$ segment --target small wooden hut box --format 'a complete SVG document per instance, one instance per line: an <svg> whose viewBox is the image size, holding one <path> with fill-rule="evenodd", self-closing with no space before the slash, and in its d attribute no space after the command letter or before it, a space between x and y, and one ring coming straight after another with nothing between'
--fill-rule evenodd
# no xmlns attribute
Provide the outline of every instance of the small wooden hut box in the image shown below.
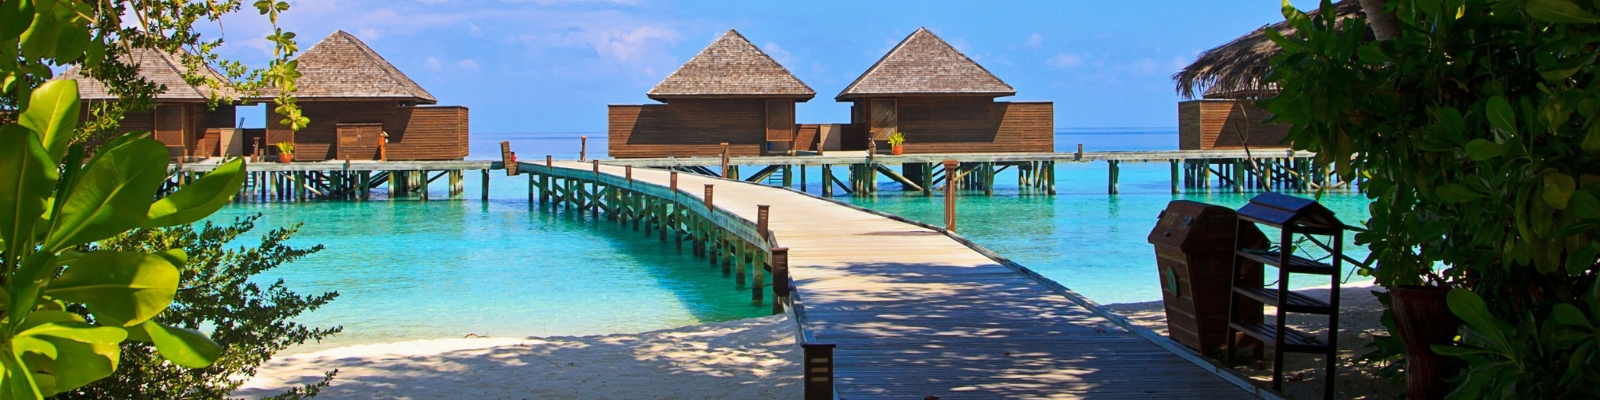
<svg viewBox="0 0 1600 400"><path fill-rule="evenodd" d="M1226 207L1178 199L1169 203L1148 237L1148 242L1154 245L1170 337L1205 354L1214 354L1225 347L1228 324L1229 304L1233 281L1230 277L1235 248L1261 249L1268 245L1268 240L1253 224L1239 225L1236 212ZM1263 269L1259 263L1248 263L1240 270L1246 282L1262 282ZM1259 323L1262 303L1241 301L1242 310L1255 310L1240 315L1254 315ZM1236 228L1244 237L1236 239Z"/></svg>

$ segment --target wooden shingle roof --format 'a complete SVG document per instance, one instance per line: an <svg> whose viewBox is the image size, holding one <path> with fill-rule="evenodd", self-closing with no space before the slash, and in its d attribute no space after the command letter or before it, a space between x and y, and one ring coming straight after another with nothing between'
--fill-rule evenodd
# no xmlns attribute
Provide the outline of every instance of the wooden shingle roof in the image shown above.
<svg viewBox="0 0 1600 400"><path fill-rule="evenodd" d="M846 101L854 98L893 95L981 95L998 97L1015 95L1016 90L925 28L919 28L896 46L839 94L835 100Z"/></svg>
<svg viewBox="0 0 1600 400"><path fill-rule="evenodd" d="M786 69L736 31L731 29L646 93L648 97L662 101L673 98L794 98L802 101L814 98L815 92Z"/></svg>
<svg viewBox="0 0 1600 400"><path fill-rule="evenodd" d="M1265 35L1266 29L1272 29L1286 36L1292 36L1296 31L1286 22L1281 21L1264 27L1203 53L1196 60L1172 76L1177 94L1189 100L1198 97L1210 98L1255 99L1269 97L1276 93L1276 88L1262 83L1271 67L1270 59L1281 52L1281 47ZM1365 16L1358 0L1339 0L1334 5L1335 18L1339 21L1349 18ZM1308 13L1314 15L1322 10L1315 10Z"/></svg>
<svg viewBox="0 0 1600 400"><path fill-rule="evenodd" d="M400 71L365 44L349 33L339 30L326 37L298 57L298 70L302 75L297 81L298 90L294 96L306 99L409 99L425 104L437 103L436 98Z"/></svg>
<svg viewBox="0 0 1600 400"><path fill-rule="evenodd" d="M212 93L220 97L239 99L240 94L229 86L230 81L217 71L208 65L200 74L209 78L209 85L191 86L184 78L185 67L180 57L163 51L145 48L134 48L122 56L122 61L138 66L140 76L159 86L164 86L165 90L154 97L158 101L194 102L207 101ZM85 77L78 67L71 67L54 79L77 79L79 87L80 98L84 100L115 100L119 97L111 93L106 85L95 79Z"/></svg>

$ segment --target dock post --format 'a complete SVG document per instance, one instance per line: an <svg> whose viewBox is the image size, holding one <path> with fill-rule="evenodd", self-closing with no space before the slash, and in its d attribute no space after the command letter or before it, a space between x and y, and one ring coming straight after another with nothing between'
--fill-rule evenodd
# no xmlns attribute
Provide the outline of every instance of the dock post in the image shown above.
<svg viewBox="0 0 1600 400"><path fill-rule="evenodd" d="M802 164L799 169L800 171L800 192L807 192L808 190L807 176L806 165Z"/></svg>
<svg viewBox="0 0 1600 400"><path fill-rule="evenodd" d="M774 315L783 313L785 305L788 301L790 288L788 284L789 276L787 265L787 255L788 249L785 247L777 247L770 250L771 253L769 261L772 273L772 288L774 296L772 311Z"/></svg>
<svg viewBox="0 0 1600 400"><path fill-rule="evenodd" d="M792 187L792 165L785 164L782 168L783 173L782 182L784 187L788 188Z"/></svg>
<svg viewBox="0 0 1600 400"><path fill-rule="evenodd" d="M713 200L713 192L714 184L704 184L704 194L703 198L706 205L708 211L714 211Z"/></svg>
<svg viewBox="0 0 1600 400"><path fill-rule="evenodd" d="M543 185L536 183L536 174L539 180L546 179L545 175L529 173L528 176L528 201L531 205L535 200L535 190ZM547 205L548 201L548 189L543 190L539 190L538 200L541 205Z"/></svg>
<svg viewBox="0 0 1600 400"><path fill-rule="evenodd" d="M831 166L823 163L821 170L822 174L822 195L826 198L833 198L833 178Z"/></svg>
<svg viewBox="0 0 1600 400"><path fill-rule="evenodd" d="M481 185L482 183L481 192L481 200L486 203L489 199L489 192L490 184L489 179L490 169L485 169L481 171ZM365 185L364 181L362 184ZM532 200L530 197L530 201Z"/></svg>
<svg viewBox="0 0 1600 400"><path fill-rule="evenodd" d="M728 177L729 167L729 160L728 147L729 145L726 141L719 144L721 149L720 156L720 163L721 169L719 173L721 177L726 178Z"/></svg>
<svg viewBox="0 0 1600 400"><path fill-rule="evenodd" d="M805 400L830 400L834 398L834 362L833 355L836 345L829 343L817 343L801 343L803 350L803 360L804 396Z"/></svg>
<svg viewBox="0 0 1600 400"><path fill-rule="evenodd" d="M758 214L756 228L758 236L763 240L770 240L768 236L769 223L770 205L758 204Z"/></svg>
<svg viewBox="0 0 1600 400"><path fill-rule="evenodd" d="M1180 159L1170 159L1171 169L1171 188L1172 194L1181 194L1180 185Z"/></svg>
<svg viewBox="0 0 1600 400"><path fill-rule="evenodd" d="M625 165L625 177L627 182L632 183L633 181L633 173L632 165Z"/></svg>
<svg viewBox="0 0 1600 400"><path fill-rule="evenodd" d="M587 136L583 134L580 138L580 154L579 161L586 161L586 148Z"/></svg>
<svg viewBox="0 0 1600 400"><path fill-rule="evenodd" d="M420 186L420 197L422 201L429 201L429 192L430 180L428 176L429 171L423 170L419 174L420 179L418 179L418 186Z"/></svg>
<svg viewBox="0 0 1600 400"><path fill-rule="evenodd" d="M1240 159L1234 159L1233 165L1232 177L1234 181L1233 188L1234 193L1243 193L1248 179L1246 176L1248 172L1243 166L1243 161Z"/></svg>
<svg viewBox="0 0 1600 400"><path fill-rule="evenodd" d="M1108 194L1118 194L1119 166L1119 161L1115 160L1108 160Z"/></svg>
<svg viewBox="0 0 1600 400"><path fill-rule="evenodd" d="M669 176L670 174L670 189L675 197L678 193L678 170L671 170Z"/></svg>
<svg viewBox="0 0 1600 400"><path fill-rule="evenodd" d="M955 173L958 169L958 161L951 159L943 160L945 171L945 223L947 231L954 232L956 227L956 208Z"/></svg>
<svg viewBox="0 0 1600 400"><path fill-rule="evenodd" d="M1080 142L1077 146L1077 150L1074 157L1074 161L1081 161L1083 157L1084 151L1084 146Z"/></svg>

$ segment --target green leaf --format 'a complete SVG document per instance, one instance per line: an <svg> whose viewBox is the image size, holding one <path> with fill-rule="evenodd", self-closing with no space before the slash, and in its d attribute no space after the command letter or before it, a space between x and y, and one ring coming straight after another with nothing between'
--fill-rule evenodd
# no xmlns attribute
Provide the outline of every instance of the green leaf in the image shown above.
<svg viewBox="0 0 1600 400"><path fill-rule="evenodd" d="M1574 192L1569 204L1569 208L1577 216L1581 218L1592 219L1600 219L1600 200L1587 191L1580 190Z"/></svg>
<svg viewBox="0 0 1600 400"><path fill-rule="evenodd" d="M30 129L39 134L41 140L53 162L59 163L66 152L78 123L80 111L79 88L76 80L65 79L49 81L35 89L32 94L28 106L18 118L18 124Z"/></svg>
<svg viewBox="0 0 1600 400"><path fill-rule="evenodd" d="M1357 54L1360 60L1366 63L1376 65L1388 64L1394 62L1393 58L1386 54L1381 47L1381 42L1372 42L1358 47Z"/></svg>
<svg viewBox="0 0 1600 400"><path fill-rule="evenodd" d="M1558 322L1569 325L1580 326L1586 328L1593 329L1594 327L1585 315L1577 308L1571 304L1564 303L1553 306L1552 313L1552 317Z"/></svg>
<svg viewBox="0 0 1600 400"><path fill-rule="evenodd" d="M0 38L13 38L25 31L31 26L33 15L33 5L31 1L4 1L0 6Z"/></svg>
<svg viewBox="0 0 1600 400"><path fill-rule="evenodd" d="M100 323L107 325L133 326L152 318L167 308L175 296L179 279L178 267L166 258L152 254L129 252L97 251L86 253L67 267L65 271L45 288L44 294L66 301L84 303Z"/></svg>
<svg viewBox="0 0 1600 400"><path fill-rule="evenodd" d="M60 35L57 40L57 46L54 52L54 56L58 63L66 64L76 61L82 57L88 48L91 37L88 29L71 24L68 24L60 30Z"/></svg>
<svg viewBox="0 0 1600 400"><path fill-rule="evenodd" d="M48 12L51 6L42 7L38 12L34 13L32 25L20 35L21 52L25 57L34 58L45 58L51 56L56 47L61 26L58 20L54 17L52 12Z"/></svg>
<svg viewBox="0 0 1600 400"><path fill-rule="evenodd" d="M242 158L221 165L211 172L183 187L178 191L152 204L149 209L147 219L140 227L151 228L188 224L203 219L229 203L242 186L246 176L244 162Z"/></svg>
<svg viewBox="0 0 1600 400"><path fill-rule="evenodd" d="M58 179L56 164L50 162L49 156L41 145L37 134L21 126L8 124L0 127L0 243L11 247L10 251L17 251L34 245L34 227L47 209L49 198Z"/></svg>
<svg viewBox="0 0 1600 400"><path fill-rule="evenodd" d="M1543 174L1543 187L1542 196L1546 203L1559 210L1566 208L1576 189L1576 182L1572 177L1564 173L1551 171Z"/></svg>
<svg viewBox="0 0 1600 400"><path fill-rule="evenodd" d="M200 332L194 330L170 327L151 321L147 321L142 324L143 330L152 341L162 357L178 365L190 368L201 368L209 366L222 355L223 348Z"/></svg>
<svg viewBox="0 0 1600 400"><path fill-rule="evenodd" d="M144 222L156 190L166 175L167 158L165 146L155 140L137 139L104 152L93 159L73 186L52 231L44 246L45 251L57 251L66 247L108 238L138 226Z"/></svg>
<svg viewBox="0 0 1600 400"><path fill-rule="evenodd" d="M53 346L56 353L54 357L27 359L43 394L50 395L78 388L111 375L116 369L120 356L120 343L128 336L124 329L112 327L98 327L76 322L59 322L45 324L19 333L17 339L31 338L46 342Z"/></svg>
<svg viewBox="0 0 1600 400"><path fill-rule="evenodd" d="M1477 294L1465 289L1452 289L1447 295L1447 306L1457 317L1479 331L1497 338L1496 343L1505 343L1503 334L1495 323L1484 302Z"/></svg>
<svg viewBox="0 0 1600 400"><path fill-rule="evenodd" d="M1443 185L1435 190L1435 195L1445 202L1449 202L1456 203L1469 201L1485 197L1485 196L1470 189L1462 185L1452 183Z"/></svg>
<svg viewBox="0 0 1600 400"><path fill-rule="evenodd" d="M1466 144L1465 149L1467 154L1475 161L1483 161L1495 158L1504 154L1505 150L1504 146L1484 139L1474 139Z"/></svg>
<svg viewBox="0 0 1600 400"><path fill-rule="evenodd" d="M1585 139L1581 142L1581 146L1584 150L1592 152L1600 152L1600 121L1591 121L1588 131L1585 136Z"/></svg>
<svg viewBox="0 0 1600 400"><path fill-rule="evenodd" d="M1512 107L1508 100L1501 96L1493 96L1487 102L1485 106L1487 117L1492 126L1513 135L1519 135L1515 125L1516 118Z"/></svg>
<svg viewBox="0 0 1600 400"><path fill-rule="evenodd" d="M1576 4L1569 0L1527 0L1527 13L1531 16L1542 21L1558 23L1593 23L1600 22L1600 18L1586 11Z"/></svg>
<svg viewBox="0 0 1600 400"><path fill-rule="evenodd" d="M1440 345L1432 345L1431 349L1434 353L1447 356L1456 357L1461 357L1482 354L1491 354L1492 352L1486 350L1474 348L1458 346Z"/></svg>

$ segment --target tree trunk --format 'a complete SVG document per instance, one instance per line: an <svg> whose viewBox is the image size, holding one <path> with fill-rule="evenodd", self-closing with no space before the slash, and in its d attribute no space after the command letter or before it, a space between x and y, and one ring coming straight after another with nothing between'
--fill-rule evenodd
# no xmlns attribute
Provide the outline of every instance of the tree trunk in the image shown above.
<svg viewBox="0 0 1600 400"><path fill-rule="evenodd" d="M1364 12L1367 17L1368 23L1375 36L1378 41L1384 41L1398 36L1400 32L1400 28L1397 18L1392 14L1384 13L1383 10L1388 0L1359 0Z"/></svg>

